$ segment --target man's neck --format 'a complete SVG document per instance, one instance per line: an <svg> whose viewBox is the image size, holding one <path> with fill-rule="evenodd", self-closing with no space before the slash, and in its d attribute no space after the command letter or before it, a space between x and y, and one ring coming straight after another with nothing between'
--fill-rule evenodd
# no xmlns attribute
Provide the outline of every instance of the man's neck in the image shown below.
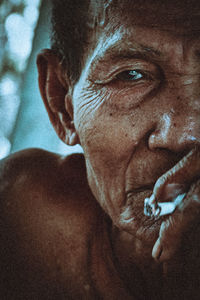
<svg viewBox="0 0 200 300"><path fill-rule="evenodd" d="M130 289L136 290L136 286L139 293L144 293L144 287L146 291L146 299L162 299L163 282L164 278L164 272L163 265L158 263L152 258L151 253L152 248L150 245L146 245L127 232L121 231L121 232L113 225L112 232L112 240L113 250L116 261L116 266L126 281L129 288Z"/></svg>

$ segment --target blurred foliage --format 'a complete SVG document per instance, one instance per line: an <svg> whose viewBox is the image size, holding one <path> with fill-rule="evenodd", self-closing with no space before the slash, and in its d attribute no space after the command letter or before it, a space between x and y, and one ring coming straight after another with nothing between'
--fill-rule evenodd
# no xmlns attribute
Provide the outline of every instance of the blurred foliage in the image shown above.
<svg viewBox="0 0 200 300"><path fill-rule="evenodd" d="M13 73L18 74L18 72L19 72L15 62L7 56L5 55L2 65L2 67L0 75L1 77L1 73L4 74L8 72L9 72Z"/></svg>
<svg viewBox="0 0 200 300"><path fill-rule="evenodd" d="M30 1L24 0L0 0L0 62L1 60L0 69L0 159L8 155L11 148L11 136L15 123L20 103L20 89L22 81L22 72L24 72L29 58L32 46L32 41L34 34L34 30L37 23L40 0L34 0Z"/></svg>
<svg viewBox="0 0 200 300"><path fill-rule="evenodd" d="M1 60L0 69L0 78L8 71L14 73L15 75L19 75L23 71L21 67L20 63L17 57L12 53L11 49L9 49L9 42L5 26L7 18L13 14L17 14L23 17L23 15L28 4L27 1L23 0L0 0L0 62ZM32 5L36 7L37 7L38 1L33 0ZM32 29L34 32L34 25ZM15 27L13 27L13 32L15 29Z"/></svg>
<svg viewBox="0 0 200 300"><path fill-rule="evenodd" d="M13 2L0 0L0 23L1 27L0 36L0 45L1 49L0 54L0 58L1 62L0 67L0 79L8 71L13 73L17 76L20 72L20 71L14 58L11 58L10 55L7 45L8 40L7 37L4 25L5 25L6 18L11 14L13 13L17 13L21 14L23 13L25 8L25 4L23 1L18 4L19 5L11 3Z"/></svg>

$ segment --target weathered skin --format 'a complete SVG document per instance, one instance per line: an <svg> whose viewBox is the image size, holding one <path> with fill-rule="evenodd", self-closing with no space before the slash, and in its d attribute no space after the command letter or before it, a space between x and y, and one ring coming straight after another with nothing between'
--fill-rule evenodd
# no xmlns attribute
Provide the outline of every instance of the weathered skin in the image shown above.
<svg viewBox="0 0 200 300"><path fill-rule="evenodd" d="M200 193L199 170L200 120L200 67L199 58L200 46L199 1L193 1L191 6L184 1L157 6L161 1L148 1L145 7L138 5L136 10L132 8L129 1L124 0L118 9L111 6L107 10L104 21L92 37L85 55L82 72L78 81L73 85L61 67L60 61L51 50L44 50L38 57L38 65L40 90L51 121L60 138L69 145L80 143L84 151L84 157L79 155L66 158L40 150L28 150L7 158L1 165L0 197L1 245L1 299L151 299L199 299L200 289L200 247L199 238L200 228L199 209ZM156 220L150 219L143 214L144 199L154 192L168 202L175 193L186 189L187 195L173 214ZM155 184L160 177L162 182L159 186Z"/></svg>

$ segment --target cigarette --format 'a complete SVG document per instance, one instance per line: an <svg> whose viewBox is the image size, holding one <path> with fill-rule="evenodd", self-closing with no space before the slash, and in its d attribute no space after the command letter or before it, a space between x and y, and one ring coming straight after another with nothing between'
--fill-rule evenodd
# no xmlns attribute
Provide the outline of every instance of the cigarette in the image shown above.
<svg viewBox="0 0 200 300"><path fill-rule="evenodd" d="M151 200L152 196L149 198L145 198L144 203L144 214L149 217L153 217L158 218L162 216L171 214L175 211L176 207L180 204L184 197L185 197L186 193L182 193L184 194L179 194L173 201L169 202L156 202L152 204L150 198Z"/></svg>

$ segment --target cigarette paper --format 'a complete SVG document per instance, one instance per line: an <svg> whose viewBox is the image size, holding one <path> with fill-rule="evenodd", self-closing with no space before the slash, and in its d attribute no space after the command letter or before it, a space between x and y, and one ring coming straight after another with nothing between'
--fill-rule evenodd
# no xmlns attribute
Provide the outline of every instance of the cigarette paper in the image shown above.
<svg viewBox="0 0 200 300"><path fill-rule="evenodd" d="M144 201L144 213L146 216L159 218L160 217L166 215L171 214L175 211L176 207L180 204L184 197L185 197L186 193L182 193L184 194L179 194L173 201L169 202L157 202L152 204L150 201L150 198L146 198Z"/></svg>

